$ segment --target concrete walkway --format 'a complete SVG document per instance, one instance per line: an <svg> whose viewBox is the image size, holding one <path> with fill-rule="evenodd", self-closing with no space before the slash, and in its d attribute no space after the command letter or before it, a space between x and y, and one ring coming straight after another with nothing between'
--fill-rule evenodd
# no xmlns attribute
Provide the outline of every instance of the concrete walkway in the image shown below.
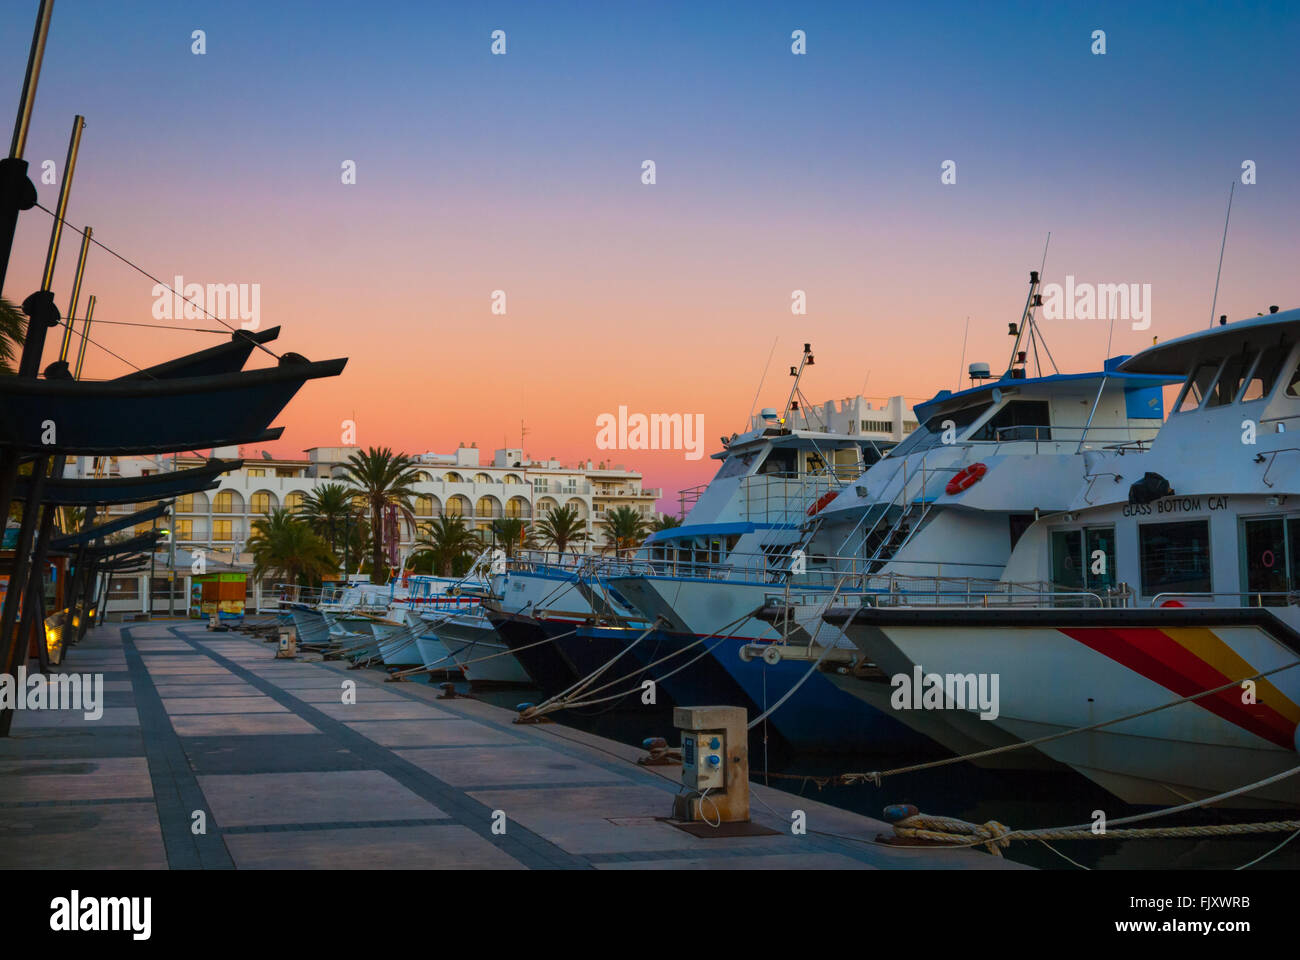
<svg viewBox="0 0 1300 960"><path fill-rule="evenodd" d="M1020 865L978 851L888 847L870 841L890 828L879 821L753 784L752 819L776 832L760 837L698 838L665 822L678 788L679 767L639 768L641 751L557 724L513 725L513 712L471 699L438 700L438 690L421 683L385 683L380 670L352 670L333 662L275 660L274 645L184 622L105 626L70 651L62 671L104 674L105 710L97 721L69 711L18 711L10 738L0 741L0 868L574 868L1017 869ZM807 834L792 836L790 813L797 808L807 814ZM342 702L347 682L355 680L355 703ZM505 821L505 835L493 834L493 823Z"/></svg>

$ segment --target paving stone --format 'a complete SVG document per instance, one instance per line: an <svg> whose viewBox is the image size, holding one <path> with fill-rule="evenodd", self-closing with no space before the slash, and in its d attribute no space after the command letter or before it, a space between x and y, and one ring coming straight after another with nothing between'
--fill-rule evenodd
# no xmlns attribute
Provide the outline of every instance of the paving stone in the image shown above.
<svg viewBox="0 0 1300 960"><path fill-rule="evenodd" d="M386 774L375 770L214 775L201 775L197 779L220 827L254 825L437 818L446 816L438 807L420 798Z"/></svg>
<svg viewBox="0 0 1300 960"><path fill-rule="evenodd" d="M486 839L459 825L449 824L436 826L381 827L237 834L224 838L239 869L379 869L402 870L445 869L523 869L523 865Z"/></svg>

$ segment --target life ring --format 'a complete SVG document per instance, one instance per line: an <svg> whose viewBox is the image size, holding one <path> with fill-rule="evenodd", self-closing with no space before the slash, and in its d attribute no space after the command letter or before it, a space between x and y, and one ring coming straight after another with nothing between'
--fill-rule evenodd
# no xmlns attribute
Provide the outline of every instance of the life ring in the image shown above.
<svg viewBox="0 0 1300 960"><path fill-rule="evenodd" d="M945 490L948 495L954 495L964 491L983 478L988 469L984 463L976 462L967 466L955 474L947 483Z"/></svg>
<svg viewBox="0 0 1300 960"><path fill-rule="evenodd" d="M838 496L838 491L829 491L823 495L807 509L807 515L813 516L819 512Z"/></svg>

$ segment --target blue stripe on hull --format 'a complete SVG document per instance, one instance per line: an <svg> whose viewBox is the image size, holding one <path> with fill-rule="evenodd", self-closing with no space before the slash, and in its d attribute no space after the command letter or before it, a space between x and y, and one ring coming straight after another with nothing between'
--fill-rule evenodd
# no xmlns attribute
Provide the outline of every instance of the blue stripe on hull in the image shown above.
<svg viewBox="0 0 1300 960"><path fill-rule="evenodd" d="M797 750L815 752L860 752L881 753L922 751L933 752L933 744L897 720L838 688L818 672L814 672L791 697L768 718L768 722ZM745 641L726 639L710 655L757 704L771 706L808 672L812 662L783 660L772 666L758 658L745 663L738 654Z"/></svg>
<svg viewBox="0 0 1300 960"><path fill-rule="evenodd" d="M690 649L653 668L650 673L674 704L687 706L718 705L743 707L753 716L757 715L756 705L740 686L709 655L700 656L715 639L698 645L694 636L656 630L640 641L628 655L640 666L644 667L692 644Z"/></svg>

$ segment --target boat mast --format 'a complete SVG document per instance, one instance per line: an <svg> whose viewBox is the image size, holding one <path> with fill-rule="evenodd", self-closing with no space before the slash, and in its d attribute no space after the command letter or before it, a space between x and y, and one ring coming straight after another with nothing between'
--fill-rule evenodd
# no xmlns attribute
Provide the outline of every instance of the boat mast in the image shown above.
<svg viewBox="0 0 1300 960"><path fill-rule="evenodd" d="M792 410L798 409L796 399L799 395L799 383L806 367L815 363L810 343L805 343L799 367L791 366L790 373L794 380L781 420L783 425L789 416Z"/></svg>

